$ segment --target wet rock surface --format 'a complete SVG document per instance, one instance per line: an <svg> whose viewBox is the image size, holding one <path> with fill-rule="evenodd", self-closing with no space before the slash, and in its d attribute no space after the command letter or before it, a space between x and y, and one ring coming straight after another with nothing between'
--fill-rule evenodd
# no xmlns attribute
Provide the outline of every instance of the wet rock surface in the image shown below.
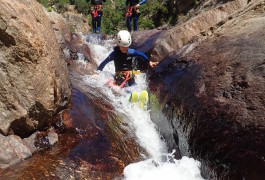
<svg viewBox="0 0 265 180"><path fill-rule="evenodd" d="M20 163L3 170L0 170L1 178L8 179L30 179L34 178L63 179L113 179L121 176L125 166L141 159L140 153L145 153L137 144L127 124L122 122L125 115L115 113L113 108L106 101L104 96L99 94L91 87L84 87L81 77L74 72L72 76L73 89L70 107L57 117L57 127L55 128L59 133L59 141L52 147L45 147L45 142L49 139L42 139L41 143L35 145L44 148L45 150L37 152L34 156Z"/></svg>
<svg viewBox="0 0 265 180"><path fill-rule="evenodd" d="M264 179L265 165L264 157L265 153L265 145L264 141L265 133L265 98L264 91L265 83L264 58L263 51L265 44L263 40L265 35L263 30L265 26L264 21L264 1L254 1L246 7L234 14L232 18L221 25L217 24L214 28L217 28L211 33L195 37L196 41L190 42L181 50L177 50L166 56L153 73L150 73L150 90L159 98L155 101L158 105L157 111L151 111L154 122L160 122L159 117L165 117L172 126L174 141L178 146L182 155L189 155L194 157L202 162L202 173L204 177L211 179ZM187 52L182 50L186 48ZM172 141L172 138L167 140Z"/></svg>
<svg viewBox="0 0 265 180"><path fill-rule="evenodd" d="M39 150L43 150L44 148L48 148L54 145L58 140L58 134L52 130L46 130L48 131L36 132L27 138L22 139L18 136L14 135L6 136L0 135L1 150L0 151L0 169L4 169L15 164L25 160L26 159L32 156L35 152Z"/></svg>
<svg viewBox="0 0 265 180"><path fill-rule="evenodd" d="M139 47L142 51L149 52L151 46L155 45L153 56L158 61L163 59L155 71L150 73L150 94L154 95L152 101L157 106L151 110L153 120L161 128L161 132L167 140L169 147L178 149L180 154L194 157L202 162L202 172L204 177L211 179L264 179L264 128L264 105L264 59L263 55L264 43L264 1L255 1L237 0L226 3L226 1L212 11L208 11L182 25L165 32L157 39L159 29L143 35L152 38L150 42L146 37L144 42L136 43L142 40L140 35L134 34L136 41L135 47ZM140 154L145 152L135 143L135 138L128 135L130 130L125 123L121 123L121 119L126 118L126 115L116 114L111 106L104 100L106 97L97 94L95 88L83 86L81 78L72 71L82 74L90 73L95 68L96 64L91 57L88 46L83 44L80 36L76 36L76 45L70 47L74 55L81 51L90 63L88 67L80 68L72 61L67 62L71 71L74 85L72 101L68 110L58 116L57 130L61 132L54 147L49 146L48 142L52 144L58 138L54 133L38 135L39 143L25 147L23 143L21 156L13 152L14 161L20 157L26 158L31 155L31 150L37 147L45 149L45 151L40 151L31 158L4 170L0 170L1 178L8 179L29 179L46 177L48 179L111 179L122 176L122 170L127 164L141 159ZM0 35L4 35L0 47L13 47L16 43L6 24L6 18L0 19ZM23 116L10 129L14 130L18 127L26 129L26 133L20 136L26 136L33 132L32 127L36 125ZM46 112L40 111L48 105L44 103L37 103L31 108L34 110L30 117L43 119L44 115L51 113L50 109ZM26 111L15 105L7 108L11 113L18 109L26 115ZM9 136L16 142L22 142L13 136ZM38 91L33 93L42 93L41 89L38 85ZM4 121L4 125L7 130L9 125ZM5 1L0 6L5 5L10 1ZM58 101L62 96L56 96ZM18 19L12 15L11 19ZM23 132L18 130L12 133ZM4 138L3 144L7 144ZM33 142L32 138L27 140ZM53 25L53 30L57 29ZM53 51L55 47L50 47ZM30 1L21 1L25 3Z"/></svg>
<svg viewBox="0 0 265 180"><path fill-rule="evenodd" d="M83 38L81 34L74 33L72 34L71 35L71 43L69 46L69 50L70 56L68 62L69 67L68 65L70 71L75 71L83 75L90 74L96 69L97 65L94 59L93 60L93 55L91 54L91 50L88 44L84 43L86 42L86 39ZM82 54L83 59L86 64L83 64L83 65L76 62L78 59L82 59L78 56L81 56Z"/></svg>

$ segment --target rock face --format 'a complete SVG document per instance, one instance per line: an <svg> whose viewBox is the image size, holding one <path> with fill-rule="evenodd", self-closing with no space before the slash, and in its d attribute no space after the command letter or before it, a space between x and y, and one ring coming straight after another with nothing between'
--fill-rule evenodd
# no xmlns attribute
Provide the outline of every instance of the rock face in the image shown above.
<svg viewBox="0 0 265 180"><path fill-rule="evenodd" d="M65 12L63 15L67 20L69 26L72 32L73 31L79 33L88 34L90 30L90 26L88 25L88 21L81 15L77 14L79 13L71 12Z"/></svg>
<svg viewBox="0 0 265 180"><path fill-rule="evenodd" d="M39 150L46 148L52 147L58 140L58 134L53 130L55 129L49 129L48 132L36 132L27 138L22 139L18 136L14 135L6 136L4 136L0 134L0 141L1 145L0 154L0 173L2 176L2 170L6 169L6 168L24 160L25 159L29 157L34 153Z"/></svg>
<svg viewBox="0 0 265 180"><path fill-rule="evenodd" d="M201 29L198 19L201 15L193 18L181 25L176 27L158 38L154 51L159 53L158 60L163 59L157 69L150 76L150 88L158 99L153 100L152 104L159 104L157 109L151 111L153 120L158 124L162 124L161 119L166 120L172 125L173 133L171 137L167 134L164 136L169 137L169 141L175 141L182 155L192 156L202 161L202 172L204 177L210 179L265 179L265 165L264 161L265 149L264 139L265 135L265 60L264 52L265 45L264 36L265 21L264 12L264 1L253 1L248 3L244 1L230 1L211 11L216 12L218 8L227 19L219 19L208 10L205 14L212 15L207 18L208 25ZM239 11L232 10L234 6ZM204 29L204 34L199 32ZM184 28L186 24L190 28Z"/></svg>
<svg viewBox="0 0 265 180"><path fill-rule="evenodd" d="M0 6L0 71L0 132L6 135L11 132L22 137L26 137L39 128L47 124L47 120L60 109L65 106L70 95L69 79L66 65L61 54L60 48L57 42L51 23L45 14L40 4L33 0L24 0L18 1L2 0Z"/></svg>
<svg viewBox="0 0 265 180"><path fill-rule="evenodd" d="M69 29L69 27L65 18L64 18L59 14L54 11L50 12L46 11L45 7L44 10L44 11L47 16L48 17L50 21L54 32L56 36L57 41L61 48L63 49L67 48L69 43L70 43L71 39L71 35Z"/></svg>
<svg viewBox="0 0 265 180"><path fill-rule="evenodd" d="M152 49L153 45L153 44L158 37L162 32L162 30L156 29L152 29L154 30L149 30L141 31L141 33L132 33L132 47L137 47L137 49L143 52L147 53Z"/></svg>
<svg viewBox="0 0 265 180"><path fill-rule="evenodd" d="M29 145L22 141L20 137L13 135L6 137L0 134L0 139L1 147L5 147L0 149L0 168L5 168L18 162L22 159L24 159L32 155L32 152L30 148L29 149Z"/></svg>
<svg viewBox="0 0 265 180"><path fill-rule="evenodd" d="M67 10L61 14L66 19L68 27L70 28L71 32L86 34L88 34L90 30L89 21L90 16L86 17L86 16L77 12L76 7L75 5L67 5L65 10Z"/></svg>
<svg viewBox="0 0 265 180"><path fill-rule="evenodd" d="M236 0L223 4L222 4L215 8L205 11L194 17L188 21L167 31L160 35L159 39L155 43L152 53L156 58L157 61L159 61L165 57L166 55L179 49L188 43L196 36L205 31L207 31L218 23L224 20L230 16L236 11L247 5L248 0Z"/></svg>
<svg viewBox="0 0 265 180"><path fill-rule="evenodd" d="M195 1L193 0L178 0L177 3L177 8L178 12L183 13L187 12L192 6L193 4L194 6Z"/></svg>

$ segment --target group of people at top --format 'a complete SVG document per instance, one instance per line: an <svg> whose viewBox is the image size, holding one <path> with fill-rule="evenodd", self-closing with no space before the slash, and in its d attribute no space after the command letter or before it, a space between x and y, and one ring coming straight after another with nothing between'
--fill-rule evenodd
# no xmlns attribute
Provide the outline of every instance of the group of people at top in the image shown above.
<svg viewBox="0 0 265 180"><path fill-rule="evenodd" d="M133 30L136 31L138 30L138 19L140 15L140 11L139 9L142 4L146 3L146 0L137 0L126 0L125 3L127 11L126 14L126 23L128 31L131 32L132 30L131 21L133 21ZM106 2L106 0L91 0L91 11L92 21L93 33L100 33L101 23L101 19L103 15L103 11L102 4L104 2ZM90 0L86 0L88 1Z"/></svg>

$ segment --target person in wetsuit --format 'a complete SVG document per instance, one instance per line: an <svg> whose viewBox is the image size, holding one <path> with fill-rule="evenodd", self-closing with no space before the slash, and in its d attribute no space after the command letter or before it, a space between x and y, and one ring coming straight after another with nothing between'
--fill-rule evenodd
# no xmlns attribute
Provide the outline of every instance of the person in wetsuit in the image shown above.
<svg viewBox="0 0 265 180"><path fill-rule="evenodd" d="M134 78L133 69L133 62L132 62L134 57L138 57L145 61L149 62L149 66L153 68L154 67L159 63L157 62L153 62L148 60L148 57L143 53L134 49L129 48L132 42L131 35L128 31L124 30L120 30L117 36L117 42L118 46L114 47L114 51L101 63L97 69L98 70L102 71L106 64L112 61L114 61L115 71L114 84L119 86L122 87L125 85L129 85L130 86L135 82Z"/></svg>
<svg viewBox="0 0 265 180"><path fill-rule="evenodd" d="M105 2L107 1L105 0L91 0L91 10L92 21L93 33L100 33L101 23L101 19L103 15L103 12L102 1ZM90 0L87 0L88 3Z"/></svg>
<svg viewBox="0 0 265 180"><path fill-rule="evenodd" d="M139 9L142 4L146 3L146 0L142 0L139 4L139 0L126 0L125 4L126 6L127 11L126 16L126 21L127 27L129 32L131 32L132 28L131 27L131 20L133 20L134 26L134 31L137 31L138 29L138 19L140 15L140 11Z"/></svg>

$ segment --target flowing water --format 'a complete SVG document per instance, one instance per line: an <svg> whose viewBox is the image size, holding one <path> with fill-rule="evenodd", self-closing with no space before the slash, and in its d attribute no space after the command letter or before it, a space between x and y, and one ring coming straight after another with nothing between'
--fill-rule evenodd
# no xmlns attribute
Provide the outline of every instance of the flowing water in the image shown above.
<svg viewBox="0 0 265 180"><path fill-rule="evenodd" d="M135 85L121 89L118 87L110 87L106 85L110 79L113 79L114 73L114 65L112 61L104 67L103 71L98 71L93 75L87 75L83 77L83 81L88 85L95 88L106 95L116 111L126 114L129 118L128 122L129 126L133 129L139 145L145 149L148 155L143 155L144 161L132 163L125 167L124 174L125 179L179 179L203 179L200 175L200 162L188 157L183 157L179 160L174 159L174 150L169 150L165 142L159 133L159 128L150 120L150 112L147 110L142 110L136 105L131 104L128 100L132 91L137 91L139 95L141 91L148 88L146 77L147 76L143 73L137 76ZM107 57L112 50L114 44L111 40L105 41L101 40L94 36L84 36L84 38L91 48L93 57L98 65ZM85 67L86 63L83 59L81 54L78 62Z"/></svg>

